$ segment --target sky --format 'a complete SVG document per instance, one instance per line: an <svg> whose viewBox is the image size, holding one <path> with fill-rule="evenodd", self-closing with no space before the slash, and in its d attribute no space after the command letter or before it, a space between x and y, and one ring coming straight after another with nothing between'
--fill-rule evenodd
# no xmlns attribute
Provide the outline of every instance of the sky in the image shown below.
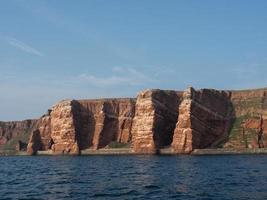
<svg viewBox="0 0 267 200"><path fill-rule="evenodd" d="M0 121L17 120L40 117L49 108L57 102L63 99L81 99L111 97L135 97L140 90L152 88L183 90L189 86L197 88L236 89L267 87L267 25L267 0L222 0L218 1L210 0L114 0L55 0L1 0L0 5Z"/></svg>

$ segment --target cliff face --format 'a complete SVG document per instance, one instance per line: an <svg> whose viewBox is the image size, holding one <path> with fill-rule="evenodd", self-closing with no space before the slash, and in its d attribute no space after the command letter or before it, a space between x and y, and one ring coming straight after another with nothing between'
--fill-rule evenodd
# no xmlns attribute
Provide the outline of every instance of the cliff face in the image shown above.
<svg viewBox="0 0 267 200"><path fill-rule="evenodd" d="M29 154L34 154L38 151L50 151L55 154L79 154L80 150L105 148L114 143L131 145L133 151L137 153L158 153L162 148L177 153L190 153L193 149L214 148L232 148L236 149L249 148L264 148L267 144L267 110L267 89L240 91L221 91L210 89L195 90L189 87L185 92L161 90L147 90L140 92L137 98L85 100L69 100L61 101L38 120L27 120L19 122L0 122L0 149L15 149L16 143L21 150L28 144L27 150Z"/></svg>
<svg viewBox="0 0 267 200"><path fill-rule="evenodd" d="M156 153L159 149L170 145L172 141L173 133L177 119L178 115L178 106L180 102L181 96L179 92L172 91L154 90L147 90L139 94L137 98L136 109L132 130L133 138L133 148L135 152L144 153Z"/></svg>
<svg viewBox="0 0 267 200"><path fill-rule="evenodd" d="M262 148L266 146L267 142L265 135L267 132L267 97L266 99L267 90L265 89L238 91L229 91L203 90L197 91L190 89L184 93L184 99L179 107L180 113L177 125L175 130L172 147L177 152L189 152L197 148L232 148L236 149L253 148Z"/></svg>
<svg viewBox="0 0 267 200"><path fill-rule="evenodd" d="M24 146L27 144L30 136L31 131L33 130L36 125L37 120L24 120L24 121L4 122L0 122L0 149L11 150L15 150L18 143L21 142L21 144L22 148L26 148L22 146Z"/></svg>
<svg viewBox="0 0 267 200"><path fill-rule="evenodd" d="M108 145L111 141L115 141L121 143L129 143L131 139L131 132L132 120L134 115L135 109L135 99L105 99L101 100L80 100L80 111L82 131L80 140L82 149L90 148L97 149L102 148Z"/></svg>
<svg viewBox="0 0 267 200"><path fill-rule="evenodd" d="M79 106L78 101L64 100L53 106L52 110L49 110L48 113L40 118L37 123L36 129L32 132L27 149L27 152L32 155L39 151L43 151L52 150L54 154L79 154L79 147L78 140L80 132L80 126L78 125L79 117Z"/></svg>
<svg viewBox="0 0 267 200"><path fill-rule="evenodd" d="M230 130L228 141L222 146L225 148L259 148L266 147L267 143L267 137L263 135L267 133L267 99L266 95L267 93L267 89L258 89L256 90L236 91L232 91L231 97L231 101L233 105L233 118L234 118L231 131Z"/></svg>
<svg viewBox="0 0 267 200"><path fill-rule="evenodd" d="M27 152L31 155L36 153L39 150L46 150L50 149L52 144L51 131L51 119L50 112L46 115L45 115L39 119L36 123L35 129L33 130L32 131L28 144L27 148Z"/></svg>
<svg viewBox="0 0 267 200"><path fill-rule="evenodd" d="M174 151L179 152L190 152L194 149L199 148L205 148L212 147L218 145L223 138L227 137L229 129L230 129L232 120L232 107L231 103L229 99L230 93L228 92L203 89L205 90L195 91L192 87L183 93L183 100L179 107L179 113L180 113L174 134L172 146Z"/></svg>
<svg viewBox="0 0 267 200"><path fill-rule="evenodd" d="M101 100L67 100L60 102L53 107L50 114L41 118L38 122L38 128L32 132L31 138L29 142L28 149L28 154L34 154L39 150L50 150L55 154L79 154L80 150L91 148L96 149L103 148L113 141L121 143L129 143L131 139L131 131L132 119L134 115L134 111L135 99L103 99Z"/></svg>
<svg viewBox="0 0 267 200"><path fill-rule="evenodd" d="M59 103L52 108L51 117L51 133L52 143L53 143L51 147L54 153L57 154L79 154L79 147L78 140L80 132L80 128L78 123L79 121L79 105L77 101L73 101L67 100Z"/></svg>

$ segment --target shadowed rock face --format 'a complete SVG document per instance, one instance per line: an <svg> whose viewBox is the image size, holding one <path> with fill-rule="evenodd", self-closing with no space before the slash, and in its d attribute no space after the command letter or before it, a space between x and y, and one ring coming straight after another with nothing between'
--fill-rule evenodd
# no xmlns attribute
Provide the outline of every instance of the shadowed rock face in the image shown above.
<svg viewBox="0 0 267 200"><path fill-rule="evenodd" d="M24 121L4 122L0 122L0 148L2 148L11 150L15 150L15 146L19 141L27 143L29 139L31 131L33 130L36 125L37 121L38 120L24 120Z"/></svg>
<svg viewBox="0 0 267 200"><path fill-rule="evenodd" d="M122 143L126 143L130 142L131 138L131 131L132 121L134 114L135 110L135 99L105 99L101 100L80 100L81 110L80 109L82 125L82 132L80 140L81 145L82 149L91 148L97 149L102 148L108 145L112 141L116 141Z"/></svg>
<svg viewBox="0 0 267 200"><path fill-rule="evenodd" d="M46 150L50 149L52 144L51 131L51 118L50 113L47 115L45 115L38 120L36 124L36 128L33 130L31 135L29 141L27 149L28 154L33 155L31 154L35 154L38 150Z"/></svg>
<svg viewBox="0 0 267 200"><path fill-rule="evenodd" d="M222 140L223 137L227 137L231 125L232 119L232 108L230 100L230 93L228 92L203 89L205 90L196 91L192 88L190 88L184 92L183 96L183 100L179 107L179 116L178 120L174 134L172 146L174 151L179 152L190 152L194 149L199 148L204 148L216 146L215 143L219 144L218 140Z"/></svg>
<svg viewBox="0 0 267 200"><path fill-rule="evenodd" d="M135 152L144 153L155 153L161 148L170 145L172 141L173 133L177 119L178 115L178 106L180 102L181 98L181 93L173 91L153 90L149 90L142 92L138 95L137 99L135 115L132 129L133 141L133 148Z"/></svg>

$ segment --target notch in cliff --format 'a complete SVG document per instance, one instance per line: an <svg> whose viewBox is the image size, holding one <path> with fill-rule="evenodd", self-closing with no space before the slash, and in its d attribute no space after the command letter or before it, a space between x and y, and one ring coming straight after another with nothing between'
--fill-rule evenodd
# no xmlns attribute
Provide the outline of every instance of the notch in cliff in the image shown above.
<svg viewBox="0 0 267 200"><path fill-rule="evenodd" d="M133 123L132 131L133 139L133 148L135 152L142 153L156 153L160 150L158 149L168 146L172 143L173 132L177 121L178 113L178 106L181 100L182 93L174 91L154 90L147 90L140 93L137 98L135 115Z"/></svg>

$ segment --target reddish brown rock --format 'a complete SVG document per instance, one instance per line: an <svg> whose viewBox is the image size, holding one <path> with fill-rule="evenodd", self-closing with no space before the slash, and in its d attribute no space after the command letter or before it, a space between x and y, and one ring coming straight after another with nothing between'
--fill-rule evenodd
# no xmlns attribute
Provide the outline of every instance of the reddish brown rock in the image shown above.
<svg viewBox="0 0 267 200"><path fill-rule="evenodd" d="M115 141L122 143L126 143L130 142L131 138L131 131L132 121L134 114L135 103L135 99L102 99L98 100L79 100L81 107L82 132L80 141L82 149L91 148L97 149L107 146L110 142Z"/></svg>
<svg viewBox="0 0 267 200"><path fill-rule="evenodd" d="M185 91L183 96L183 100L179 107L179 116L175 131L174 132L172 147L174 151L187 153L197 148L206 148L215 146L227 136L231 123L231 117L232 112L231 103L229 99L230 94L228 92L203 89L205 90L196 91L192 88Z"/></svg>
<svg viewBox="0 0 267 200"><path fill-rule="evenodd" d="M41 149L40 150L42 142L40 135L40 133L38 129L36 129L36 130L31 133L31 134L27 148L27 153L30 155L35 155L39 149L40 151Z"/></svg>
<svg viewBox="0 0 267 200"><path fill-rule="evenodd" d="M28 154L34 154L38 151L47 150L51 150L55 154L78 154L80 150L90 148L98 149L107 146L110 142L115 141L121 143L129 143L131 139L131 127L134 114L135 99L102 99L98 100L81 100L77 101L73 100L62 101L53 107L50 114L44 116L38 120L38 124L36 130L32 132L32 136L29 142L28 149Z"/></svg>
<svg viewBox="0 0 267 200"><path fill-rule="evenodd" d="M4 122L0 122L0 148L10 149L11 150L15 150L17 146L13 146L13 143L16 144L20 141L24 143L27 143L29 139L30 135L30 133L34 128L36 126L37 120L26 120L22 121Z"/></svg>
<svg viewBox="0 0 267 200"><path fill-rule="evenodd" d="M266 147L267 143L267 137L265 136L267 133L267 99L266 95L267 93L267 89L257 89L253 90L231 91L231 101L233 105L233 112L234 118L232 128L231 132L230 130L228 141L224 144L224 148L233 148L237 149L248 148L253 148ZM258 133L260 128L264 129L263 130L263 135L260 139ZM261 116L262 118L262 126L261 123ZM263 145L259 145L260 142Z"/></svg>
<svg viewBox="0 0 267 200"><path fill-rule="evenodd" d="M157 153L160 149L171 147L174 152L181 153L188 153L197 148L261 148L267 145L267 106L266 95L267 89L252 90L244 91L221 91L209 89L197 90L190 88L184 92L157 90L147 90L140 93L136 99L109 99L87 100L68 100L60 102L52 108L51 112L41 118L33 124L25 126L20 123L0 123L0 145L5 144L11 139L21 134L21 130L33 130L29 141L28 148L29 154L34 154L40 150L50 150L57 154L79 154L80 150L91 148L94 149L104 148L112 142L127 143L131 143L134 151L140 153Z"/></svg>
<svg viewBox="0 0 267 200"><path fill-rule="evenodd" d="M172 146L173 150L177 152L178 153L187 153L192 151L193 149L193 131L191 125L191 119L192 95L192 89L190 88L189 90L184 92L183 97L182 103L179 106L179 116L177 122L176 127L174 131Z"/></svg>
<svg viewBox="0 0 267 200"><path fill-rule="evenodd" d="M178 115L178 107L180 99L181 93L173 91L153 90L147 90L140 93L139 94L137 99L135 111L135 115L132 128L133 141L133 148L135 152L142 153L157 153L159 149L170 145L172 141L173 133L177 119Z"/></svg>
<svg viewBox="0 0 267 200"><path fill-rule="evenodd" d="M256 130L260 128L261 124L261 120L259 119L246 119L248 120L244 121L243 127L245 128L243 129L254 129Z"/></svg>
<svg viewBox="0 0 267 200"><path fill-rule="evenodd" d="M28 143L27 152L31 155L36 154L37 151L41 150L45 151L51 149L52 144L53 142L51 136L51 118L50 113L46 115L45 115L38 120L36 125L36 129L33 130L31 134L31 136Z"/></svg>
<svg viewBox="0 0 267 200"><path fill-rule="evenodd" d="M65 100L57 104L52 108L51 117L51 137L53 141L52 147L51 147L54 153L57 154L79 154L79 150L80 151L78 142L80 131L78 123L79 118L78 113L79 115L79 104L77 101L71 100Z"/></svg>

